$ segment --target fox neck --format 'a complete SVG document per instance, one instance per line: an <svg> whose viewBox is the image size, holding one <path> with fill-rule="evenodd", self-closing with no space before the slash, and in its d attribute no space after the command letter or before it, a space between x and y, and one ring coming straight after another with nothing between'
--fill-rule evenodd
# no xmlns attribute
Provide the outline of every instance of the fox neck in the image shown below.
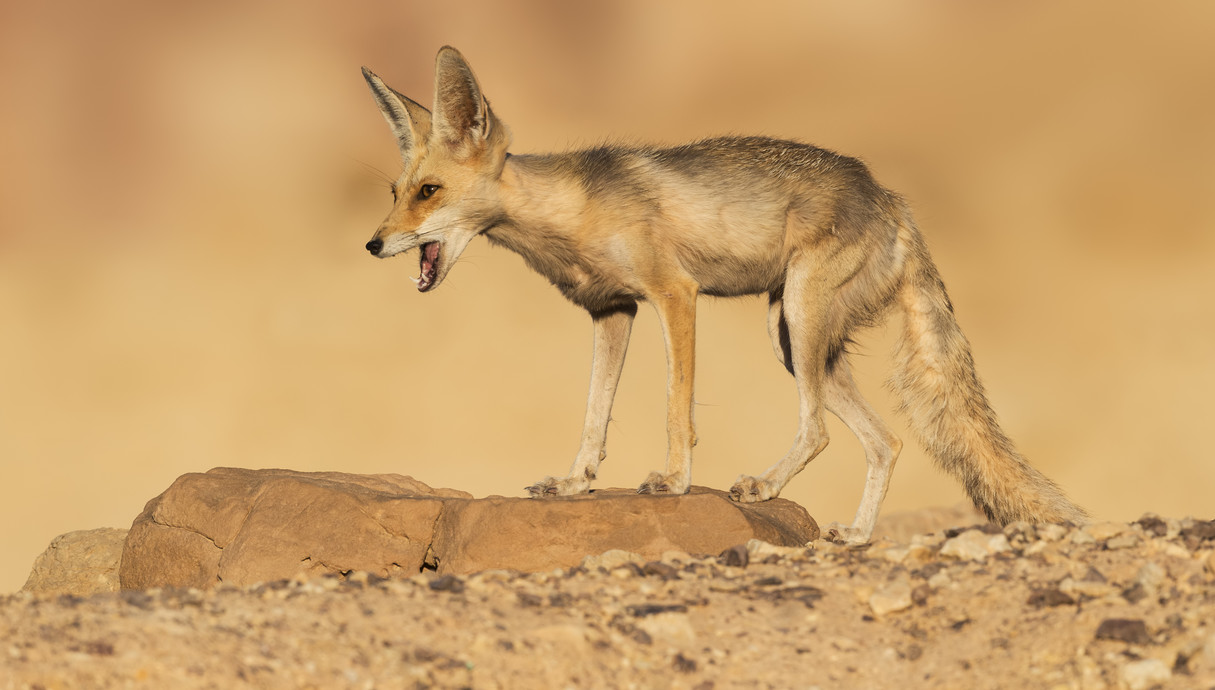
<svg viewBox="0 0 1215 690"><path fill-rule="evenodd" d="M527 257L529 253L553 251L552 242L571 238L586 221L581 217L587 205L586 194L578 184L562 174L555 156L526 155L512 155L507 158L501 174L499 192L505 219L487 233L490 239Z"/></svg>
<svg viewBox="0 0 1215 690"><path fill-rule="evenodd" d="M585 252L585 241L592 232L593 214L588 214L589 205L586 191L579 182L564 171L559 156L519 155L507 157L500 180L499 190L504 219L485 232L487 238L520 255L532 269L543 275L574 302L592 311L611 307L630 299L629 291L623 286L598 276L591 259Z"/></svg>

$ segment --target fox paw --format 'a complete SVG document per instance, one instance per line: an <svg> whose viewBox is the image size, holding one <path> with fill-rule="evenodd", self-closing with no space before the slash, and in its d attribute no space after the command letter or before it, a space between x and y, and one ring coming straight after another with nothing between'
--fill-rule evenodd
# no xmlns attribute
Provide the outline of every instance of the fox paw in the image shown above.
<svg viewBox="0 0 1215 690"><path fill-rule="evenodd" d="M656 494L679 495L688 493L690 486L690 477L675 474L666 475L656 472L652 472L639 487L637 491L638 494Z"/></svg>
<svg viewBox="0 0 1215 690"><path fill-rule="evenodd" d="M565 477L557 478L549 476L534 484L525 488L531 498L541 498L573 495L585 493L589 490L590 480L584 477Z"/></svg>
<svg viewBox="0 0 1215 690"><path fill-rule="evenodd" d="M867 544L871 541L871 534L867 534L863 530L842 524L838 522L832 522L824 527L820 533L820 538L831 542L853 546L857 546Z"/></svg>
<svg viewBox="0 0 1215 690"><path fill-rule="evenodd" d="M730 496L732 500L743 503L752 503L764 501L774 498L778 495L779 489L775 488L771 482L759 478L748 476L740 476L730 490Z"/></svg>

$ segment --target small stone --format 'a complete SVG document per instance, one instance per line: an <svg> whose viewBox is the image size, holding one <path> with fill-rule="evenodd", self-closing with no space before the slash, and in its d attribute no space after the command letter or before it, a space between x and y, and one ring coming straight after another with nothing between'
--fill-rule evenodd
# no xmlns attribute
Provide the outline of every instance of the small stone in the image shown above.
<svg viewBox="0 0 1215 690"><path fill-rule="evenodd" d="M1144 690L1165 683L1171 679L1172 674L1168 666L1159 660L1155 659L1144 659L1128 663L1123 668L1121 674L1123 682L1129 690Z"/></svg>
<svg viewBox="0 0 1215 690"><path fill-rule="evenodd" d="M1090 545L1098 543L1096 539L1090 532L1083 530L1078 530L1072 534L1071 543L1078 545Z"/></svg>
<svg viewBox="0 0 1215 690"><path fill-rule="evenodd" d="M1149 594L1146 588L1142 584L1136 583L1122 591L1121 595L1128 603L1135 604L1147 598Z"/></svg>
<svg viewBox="0 0 1215 690"><path fill-rule="evenodd" d="M1037 536L1044 541L1053 542L1060 540L1067 534L1067 528L1059 524L1045 524L1036 526Z"/></svg>
<svg viewBox="0 0 1215 690"><path fill-rule="evenodd" d="M1141 566L1134 581L1137 584L1141 585L1150 592L1154 592L1167 579L1167 574L1163 567L1156 563L1150 561Z"/></svg>
<svg viewBox="0 0 1215 690"><path fill-rule="evenodd" d="M1004 534L989 535L979 530L968 530L946 541L940 550L941 556L952 557L960 560L983 561L990 555L1011 550L1010 546Z"/></svg>
<svg viewBox="0 0 1215 690"><path fill-rule="evenodd" d="M1082 527L1079 533L1086 534L1096 541L1104 541L1128 531L1129 525L1117 522L1100 522L1096 523L1091 523Z"/></svg>
<svg viewBox="0 0 1215 690"><path fill-rule="evenodd" d="M868 602L874 614L881 616L910 608L913 604L912 590L909 579L903 578L879 588L868 597Z"/></svg>
<svg viewBox="0 0 1215 690"><path fill-rule="evenodd" d="M464 591L464 583L460 578L450 575L443 575L429 582L429 588L434 591L444 591L454 593L459 593Z"/></svg>
<svg viewBox="0 0 1215 690"><path fill-rule="evenodd" d="M745 544L740 544L723 551L718 557L718 562L722 565L733 567L746 567L749 562L749 552Z"/></svg>
<svg viewBox="0 0 1215 690"><path fill-rule="evenodd" d="M781 546L757 539L751 539L745 544L751 560L759 561L773 555L783 557L795 557L804 555L806 552L806 546Z"/></svg>
<svg viewBox="0 0 1215 690"><path fill-rule="evenodd" d="M660 561L652 561L642 566L642 574L648 576L656 576L664 580L670 580L679 579L678 569L667 563Z"/></svg>
<svg viewBox="0 0 1215 690"><path fill-rule="evenodd" d="M1110 538L1106 543L1107 550L1115 550L1127 548L1132 548L1138 545L1139 541L1138 536L1131 532L1129 532Z"/></svg>
<svg viewBox="0 0 1215 690"><path fill-rule="evenodd" d="M1210 521L1192 521L1188 524L1184 524L1180 531L1180 535L1187 548L1191 550L1195 550L1199 548L1204 544L1215 540L1215 520Z"/></svg>
<svg viewBox="0 0 1215 690"><path fill-rule="evenodd" d="M1164 545L1162 552L1167 556L1184 561L1188 561L1192 556L1185 546L1175 543L1169 542Z"/></svg>
<svg viewBox="0 0 1215 690"><path fill-rule="evenodd" d="M689 617L686 613L673 611L660 613L642 618L636 625L654 640L660 640L663 644L688 649L695 645L697 635Z"/></svg>
<svg viewBox="0 0 1215 690"><path fill-rule="evenodd" d="M946 587L951 584L951 579L946 571L942 570L935 573L927 581L928 585L937 590Z"/></svg>
<svg viewBox="0 0 1215 690"><path fill-rule="evenodd" d="M1086 579L1077 580L1069 577L1064 579L1059 586L1059 590L1066 594L1074 596L1085 596L1093 598L1100 598L1114 593L1118 591L1115 587L1103 581Z"/></svg>
<svg viewBox="0 0 1215 690"><path fill-rule="evenodd" d="M673 660L673 666L676 671L682 673L691 673L697 671L697 665L696 661L685 656L681 653L677 653Z"/></svg>
<svg viewBox="0 0 1215 690"><path fill-rule="evenodd" d="M1056 588L1036 590L1031 594L1027 602L1031 606L1035 608L1051 607L1075 604L1075 600L1066 593Z"/></svg>
<svg viewBox="0 0 1215 690"><path fill-rule="evenodd" d="M581 567L589 571L593 571L600 568L609 571L629 563L640 564L645 561L639 554L619 549L613 549L594 556L587 556L582 560Z"/></svg>
<svg viewBox="0 0 1215 690"><path fill-rule="evenodd" d="M1150 644L1151 640L1144 621L1137 619L1106 619L1101 622L1095 634L1096 639L1113 640L1142 645Z"/></svg>
<svg viewBox="0 0 1215 690"><path fill-rule="evenodd" d="M1147 534L1157 537L1163 537L1167 535L1169 530L1168 525L1164 520L1152 513L1146 513L1135 523Z"/></svg>
<svg viewBox="0 0 1215 690"><path fill-rule="evenodd" d="M1016 521L1005 526L1003 532L1010 541L1031 541L1035 539L1034 530L1032 525L1023 521Z"/></svg>

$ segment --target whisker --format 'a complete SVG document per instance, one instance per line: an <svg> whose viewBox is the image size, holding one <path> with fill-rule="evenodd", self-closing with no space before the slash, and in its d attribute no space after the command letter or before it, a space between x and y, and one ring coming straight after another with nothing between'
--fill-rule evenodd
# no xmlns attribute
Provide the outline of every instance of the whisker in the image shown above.
<svg viewBox="0 0 1215 690"><path fill-rule="evenodd" d="M356 163L363 168L363 171L372 177L384 183L391 189L396 183L396 178L391 176L387 173L377 167L370 164L364 161L352 159Z"/></svg>

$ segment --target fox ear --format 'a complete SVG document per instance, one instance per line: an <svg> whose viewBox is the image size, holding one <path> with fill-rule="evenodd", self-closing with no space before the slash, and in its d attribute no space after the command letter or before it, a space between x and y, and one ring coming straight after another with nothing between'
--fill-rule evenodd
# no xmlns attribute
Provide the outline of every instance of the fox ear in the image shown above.
<svg viewBox="0 0 1215 690"><path fill-rule="evenodd" d="M415 148L426 141L431 129L431 113L424 107L387 86L380 78L364 66L362 72L383 115L397 140L402 157L407 161L412 158Z"/></svg>
<svg viewBox="0 0 1215 690"><path fill-rule="evenodd" d="M440 50L436 59L434 133L442 140L456 148L464 148L464 144L477 144L485 141L489 136L493 119L489 106L469 65L457 50L448 45Z"/></svg>

